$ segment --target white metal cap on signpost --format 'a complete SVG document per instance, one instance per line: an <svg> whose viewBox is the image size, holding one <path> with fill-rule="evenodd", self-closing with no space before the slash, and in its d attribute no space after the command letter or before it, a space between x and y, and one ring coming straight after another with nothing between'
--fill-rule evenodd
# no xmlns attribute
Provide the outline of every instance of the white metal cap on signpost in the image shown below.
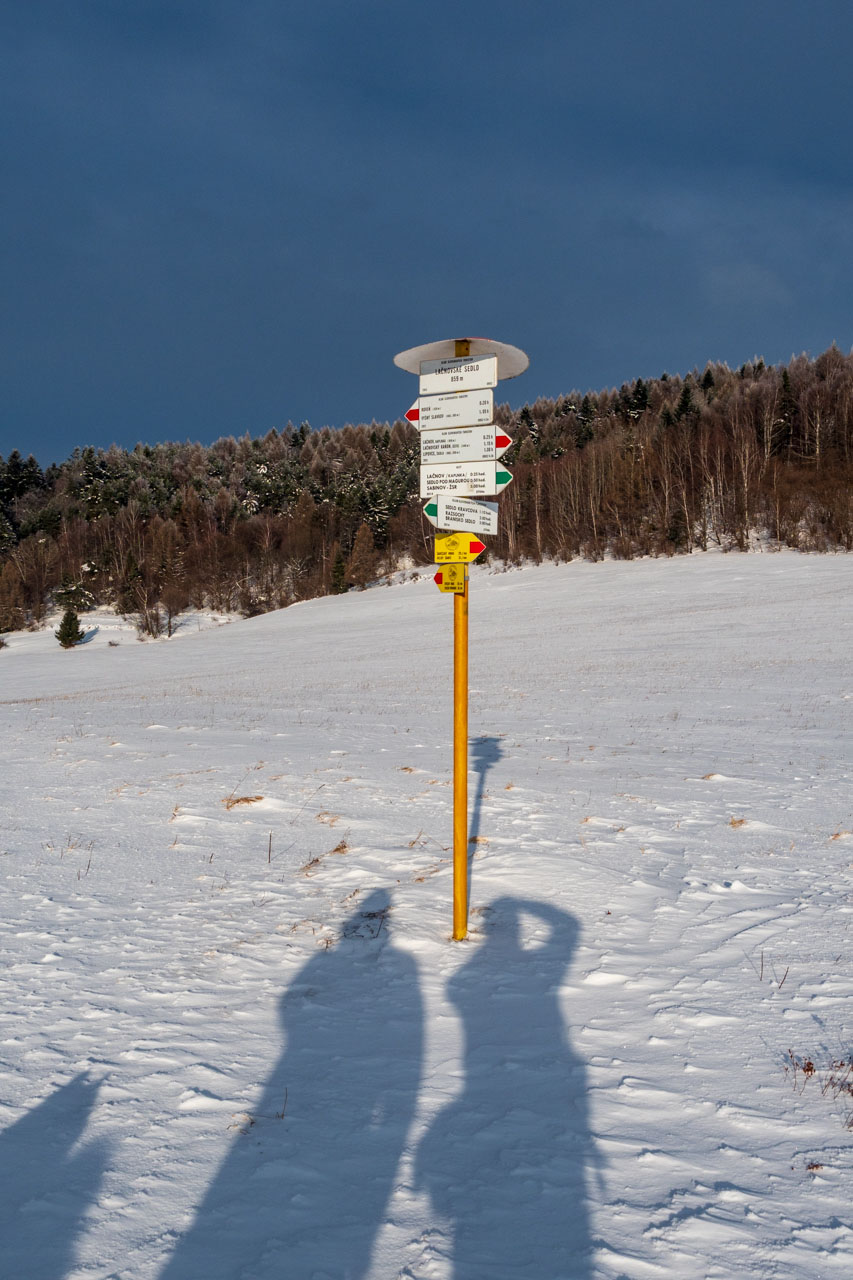
<svg viewBox="0 0 853 1280"><path fill-rule="evenodd" d="M412 348L399 353L394 358L395 365L409 373L420 374L420 364L426 361L467 357L473 358L492 355L497 356L498 368L497 374L499 381L518 376L528 368L529 359L525 352L514 346L484 338L472 337L437 341Z"/></svg>

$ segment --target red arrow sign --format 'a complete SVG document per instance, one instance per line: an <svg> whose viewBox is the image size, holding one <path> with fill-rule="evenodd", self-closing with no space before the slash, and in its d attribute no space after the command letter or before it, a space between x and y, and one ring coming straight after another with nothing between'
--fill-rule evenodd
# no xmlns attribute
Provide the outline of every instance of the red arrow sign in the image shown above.
<svg viewBox="0 0 853 1280"><path fill-rule="evenodd" d="M472 535L466 532L454 532L436 537L434 549L435 553L435 563L440 564L465 564L473 562L486 548L482 542Z"/></svg>
<svg viewBox="0 0 853 1280"><path fill-rule="evenodd" d="M467 569L464 564L450 563L434 575L434 580L442 593L464 594L467 580Z"/></svg>

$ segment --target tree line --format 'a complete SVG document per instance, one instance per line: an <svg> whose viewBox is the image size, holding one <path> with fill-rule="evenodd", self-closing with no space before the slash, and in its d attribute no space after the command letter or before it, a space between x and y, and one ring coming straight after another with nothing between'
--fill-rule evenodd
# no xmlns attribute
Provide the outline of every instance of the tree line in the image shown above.
<svg viewBox="0 0 853 1280"><path fill-rule="evenodd" d="M425 520L418 494L419 436L412 424L402 421L317 429L289 424L260 437L224 438L207 447L190 442L75 450L67 461L44 470L16 450L0 462L0 632L41 624L50 608L112 605L150 635L170 631L181 612L191 607L253 615L322 594L342 592L400 568L431 563L433 529ZM517 410L497 405L495 423L515 440L504 458L515 478L500 500L499 532L486 553L503 561L672 555L710 546L746 550L756 536L808 551L852 550L853 535L853 358L833 346L813 360L804 354L776 367L757 360L734 370L716 362L686 375L634 380L617 389L540 399Z"/></svg>

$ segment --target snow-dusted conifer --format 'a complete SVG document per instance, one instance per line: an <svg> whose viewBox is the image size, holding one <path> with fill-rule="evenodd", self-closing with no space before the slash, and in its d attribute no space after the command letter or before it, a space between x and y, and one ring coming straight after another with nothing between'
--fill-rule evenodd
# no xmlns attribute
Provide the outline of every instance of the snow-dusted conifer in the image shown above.
<svg viewBox="0 0 853 1280"><path fill-rule="evenodd" d="M68 649L75 646L83 639L85 634L79 625L78 614L70 607L66 609L59 627L55 632L56 637L63 648Z"/></svg>

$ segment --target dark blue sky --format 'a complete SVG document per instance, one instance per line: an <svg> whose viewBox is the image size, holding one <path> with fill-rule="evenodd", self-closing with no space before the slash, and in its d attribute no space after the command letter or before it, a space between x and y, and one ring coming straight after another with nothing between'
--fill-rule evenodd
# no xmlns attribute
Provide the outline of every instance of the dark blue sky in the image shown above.
<svg viewBox="0 0 853 1280"><path fill-rule="evenodd" d="M848 0L585 0L429 0L312 0L0 0L0 453L33 452L43 465L67 457L74 447L257 434L306 418L315 427L402 416L415 396L416 380L392 366L395 351L435 339L475 333L514 343L530 355L530 371L497 392L511 403L686 369L717 359L736 365L758 353L770 362L853 342L853 77L850 66L853 9Z"/></svg>

